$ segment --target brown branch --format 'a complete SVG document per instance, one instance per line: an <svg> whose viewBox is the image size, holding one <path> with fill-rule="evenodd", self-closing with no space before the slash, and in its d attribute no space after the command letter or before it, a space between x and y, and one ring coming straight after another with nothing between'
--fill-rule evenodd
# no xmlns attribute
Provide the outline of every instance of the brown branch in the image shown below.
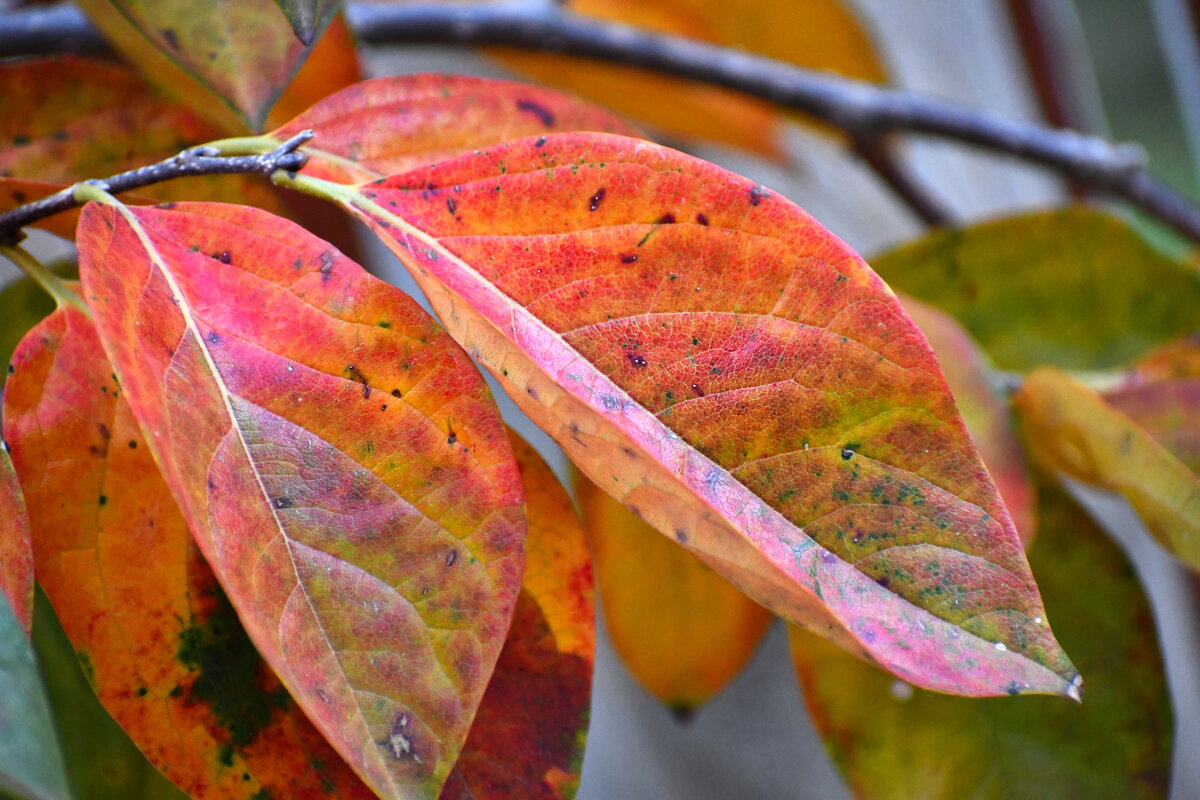
<svg viewBox="0 0 1200 800"><path fill-rule="evenodd" d="M1200 207L1151 175L1145 167L1145 153L1138 145L1119 145L1068 130L1047 128L926 96L818 73L731 49L582 17L554 5L503 4L376 4L358 2L346 4L347 19L362 41L375 44L410 43L468 45L502 45L534 50L559 52L645 68L728 88L811 114L858 137L900 131L929 135L974 145L1048 167L1069 178L1121 197L1196 242L1200 242ZM0 14L0 56L64 50L63 41L79 47L93 47L100 41L85 19L71 8L56 9L51 36L49 22L29 25L30 11Z"/></svg>
<svg viewBox="0 0 1200 800"><path fill-rule="evenodd" d="M303 131L268 153L257 155L223 156L208 147L199 147L186 150L176 156L157 163L125 172L102 180L88 181L112 195L185 176L227 174L258 174L268 177L278 170L293 172L300 170L307 161L307 155L296 151L298 147L313 137L313 131ZM70 187L32 203L18 207L0 215L0 244L11 245L22 239L21 229L49 216L83 205L75 196L74 187Z"/></svg>

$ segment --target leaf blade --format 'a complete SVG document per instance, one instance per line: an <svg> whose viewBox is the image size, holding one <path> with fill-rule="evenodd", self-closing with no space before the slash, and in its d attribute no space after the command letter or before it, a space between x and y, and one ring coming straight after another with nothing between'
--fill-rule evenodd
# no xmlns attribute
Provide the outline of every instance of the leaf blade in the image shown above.
<svg viewBox="0 0 1200 800"><path fill-rule="evenodd" d="M707 562L769 609L828 635L914 681L963 694L1003 694L1009 669L1030 690L1077 695L1078 677L1048 630L1030 620L1044 617L1016 533L964 430L929 349L880 280L857 257L793 205L719 168L648 143L597 134L565 134L513 142L362 186L324 189L367 222L406 265L452 332L489 367L525 412L555 437L588 476L669 535L676 532ZM838 414L807 414L808 433L789 422L794 390L766 397L777 405L721 418L727 437L700 441L705 419L677 413L681 405L764 382L764 370L743 369L757 351L802 387L817 384L837 403L837 380L871 386L845 429ZM878 553L877 538L853 542L827 517L850 492L884 492L871 506L868 525L888 527L920 505L914 536L863 569L848 564L850 543ZM930 615L918 604L937 605L915 578L928 544L950 567L951 602ZM771 450L806 466L783 470L795 487L771 486ZM868 380L869 368L887 362L903 376ZM746 446L764 456L752 471L737 469ZM799 501L816 501L817 517L805 519ZM703 293L723 281L737 293ZM809 348L837 363L826 369ZM687 511L672 515L666 509L675 502ZM978 593L969 584L988 573ZM861 464L868 478L854 488Z"/></svg>
<svg viewBox="0 0 1200 800"><path fill-rule="evenodd" d="M446 778L496 657L518 586L523 522L519 481L496 409L468 359L406 295L373 279L355 264L300 228L251 208L183 203L171 210L85 207L81 220L81 274L124 389L190 525L256 645L321 731L371 787L390 796L431 796Z"/></svg>
<svg viewBox="0 0 1200 800"><path fill-rule="evenodd" d="M23 492L9 454L9 445L5 440L0 446L0 509L3 513L0 523L0 592L8 601L10 612L29 636L32 626L34 583L34 571L32 545L29 522Z"/></svg>

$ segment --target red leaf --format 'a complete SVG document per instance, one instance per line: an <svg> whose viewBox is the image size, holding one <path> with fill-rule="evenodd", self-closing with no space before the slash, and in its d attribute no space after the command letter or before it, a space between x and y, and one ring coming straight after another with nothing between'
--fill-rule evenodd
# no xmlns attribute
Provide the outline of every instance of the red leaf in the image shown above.
<svg viewBox="0 0 1200 800"><path fill-rule="evenodd" d="M1012 523L963 426L931 350L889 290L860 258L791 203L720 168L649 143L600 134L567 134L521 140L354 188L324 187L368 223L406 264L454 335L493 371L526 413L552 434L590 478L696 553L769 609L828 636L915 684L965 695L1004 695L1014 683L1024 691L1077 695L1077 675L1044 623L1044 612Z"/></svg>
<svg viewBox="0 0 1200 800"><path fill-rule="evenodd" d="M9 456L9 445L5 442L0 449L0 592L6 596L16 618L28 634L31 630L32 618L34 574L29 522L21 487Z"/></svg>
<svg viewBox="0 0 1200 800"><path fill-rule="evenodd" d="M523 521L521 488L502 424L485 385L467 357L408 296L379 281L300 227L251 208L203 204L121 210L93 204L83 210L79 234L81 276L100 331L133 411L196 538L255 643L315 724L372 788L390 798L435 794L455 761L500 648L519 586Z"/></svg>
<svg viewBox="0 0 1200 800"><path fill-rule="evenodd" d="M420 166L497 142L541 133L586 130L636 135L634 129L608 112L562 93L517 83L452 75L427 74L381 78L365 81L333 94L271 134L282 141L305 129L314 129L319 135L305 151L312 155L303 173L340 182L353 182Z"/></svg>
<svg viewBox="0 0 1200 800"><path fill-rule="evenodd" d="M92 323L74 309L60 309L32 330L17 350L5 406L5 426L30 497L39 580L83 663L100 700L155 766L192 797L253 798L261 796L367 798L374 796L316 731L254 649L189 536L187 526L157 468L115 379Z"/></svg>
<svg viewBox="0 0 1200 800"><path fill-rule="evenodd" d="M578 786L588 722L594 654L594 614L591 564L581 525L564 490L540 456L514 432L509 432L525 488L529 529L523 586L508 637L463 751L441 798L549 800L573 797Z"/></svg>

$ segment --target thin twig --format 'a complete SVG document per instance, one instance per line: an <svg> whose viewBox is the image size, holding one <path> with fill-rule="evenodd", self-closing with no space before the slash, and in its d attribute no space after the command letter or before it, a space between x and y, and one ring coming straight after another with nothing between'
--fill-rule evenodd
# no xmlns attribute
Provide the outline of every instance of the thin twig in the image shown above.
<svg viewBox="0 0 1200 800"><path fill-rule="evenodd" d="M582 17L553 5L521 3L461 4L376 4L358 2L346 4L347 19L361 41L375 44L408 43L509 46L532 50L560 52L646 68L729 88L807 113L857 136L907 131L959 141L1049 167L1066 176L1121 197L1195 241L1200 242L1200 207L1147 173L1143 148L1130 144L1115 144L1068 130L1051 129L929 97L810 71L736 50ZM25 10L0 15L0 56L64 50L46 35L29 29ZM85 18L62 8L55 20L58 35L73 43L96 41Z"/></svg>
<svg viewBox="0 0 1200 800"><path fill-rule="evenodd" d="M270 152L256 155L220 155L219 149L209 146L192 148L164 161L125 172L100 181L87 181L113 195L184 176L228 174L258 174L268 177L276 171L295 172L305 166L308 156L296 149L313 137L311 129L299 133ZM73 186L37 201L0 214L0 245L11 245L20 241L22 228L47 217L83 205L75 196Z"/></svg>
<svg viewBox="0 0 1200 800"><path fill-rule="evenodd" d="M926 224L933 227L945 227L953 224L953 217L939 201L905 171L895 157L889 142L884 136L861 134L853 137L854 151L895 194Z"/></svg>

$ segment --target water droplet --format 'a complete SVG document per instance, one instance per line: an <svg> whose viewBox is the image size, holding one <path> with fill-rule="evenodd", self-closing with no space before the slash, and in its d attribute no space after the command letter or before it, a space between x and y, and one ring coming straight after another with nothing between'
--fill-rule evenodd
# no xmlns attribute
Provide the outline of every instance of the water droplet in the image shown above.
<svg viewBox="0 0 1200 800"><path fill-rule="evenodd" d="M833 564L837 562L837 557L831 552L827 550L823 550L820 556L823 563L828 564Z"/></svg>
<svg viewBox="0 0 1200 800"><path fill-rule="evenodd" d="M1044 624L1044 622L1043 618L1039 616L1034 618L1033 621L1035 624L1040 625Z"/></svg>
<svg viewBox="0 0 1200 800"><path fill-rule="evenodd" d="M894 700L900 702L906 702L913 697L914 691L913 686L901 680L894 680L889 687L889 691Z"/></svg>
<svg viewBox="0 0 1200 800"><path fill-rule="evenodd" d="M1000 652L1007 652L1008 648L1003 642L996 642L994 645L995 649Z"/></svg>

